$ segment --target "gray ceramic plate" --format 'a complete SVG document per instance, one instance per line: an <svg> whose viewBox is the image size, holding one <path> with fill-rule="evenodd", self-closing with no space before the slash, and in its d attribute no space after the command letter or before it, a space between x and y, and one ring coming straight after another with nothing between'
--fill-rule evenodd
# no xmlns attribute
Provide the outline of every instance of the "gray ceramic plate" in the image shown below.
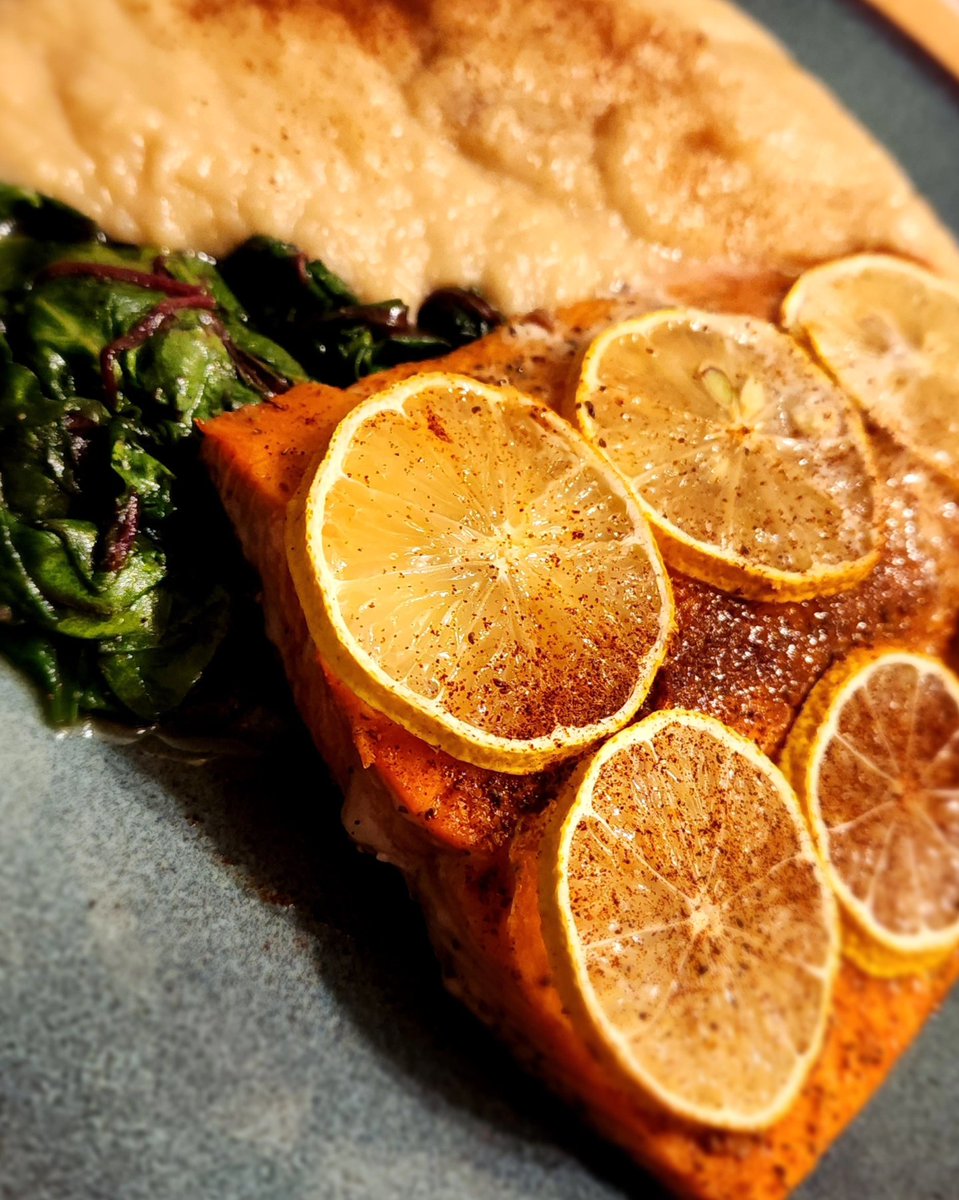
<svg viewBox="0 0 959 1200"><path fill-rule="evenodd" d="M268 759L228 759L197 767L93 740L54 737L39 721L30 694L5 671L0 679L0 1196L7 1200L471 1200L529 1197L574 1200L661 1195L645 1175L581 1128L443 993L417 917L392 871L355 855L338 827L336 797L300 735ZM745 5L777 31L896 152L948 220L959 221L959 98L933 68L853 5L832 0L753 0ZM804 1199L951 1200L959 1193L959 1003L955 999L932 1024L885 1089L801 1192Z"/></svg>

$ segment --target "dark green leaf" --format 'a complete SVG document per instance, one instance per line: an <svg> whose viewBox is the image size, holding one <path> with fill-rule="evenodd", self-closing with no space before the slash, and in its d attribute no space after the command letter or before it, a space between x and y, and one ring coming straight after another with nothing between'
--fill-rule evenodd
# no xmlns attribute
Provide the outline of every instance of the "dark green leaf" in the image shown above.
<svg viewBox="0 0 959 1200"><path fill-rule="evenodd" d="M115 572L97 570L96 559L100 538L99 530L91 523L73 520L51 521L46 528L10 521L10 538L23 568L47 605L53 608L53 624L60 632L75 637L114 637L123 635L150 636L154 631L153 624L158 598L153 592L165 577L166 565L162 552L146 538L138 537L122 570Z"/></svg>
<svg viewBox="0 0 959 1200"><path fill-rule="evenodd" d="M58 653L52 640L21 626L0 625L0 652L29 677L42 697L47 718L56 726L75 722L79 715L79 690L74 685L69 674L62 670Z"/></svg>
<svg viewBox="0 0 959 1200"><path fill-rule="evenodd" d="M26 362L35 372L45 392L63 403L72 395L96 395L102 388L100 356L102 350L122 335L156 306L156 294L128 284L107 285L92 278L55 278L37 285L27 296L23 306L24 347Z"/></svg>
<svg viewBox="0 0 959 1200"><path fill-rule="evenodd" d="M227 594L221 589L216 589L203 607L182 607L173 617L162 639L140 649L132 648L129 641L105 642L101 650L100 669L113 692L127 708L141 718L150 719L175 707L195 684L211 661L226 632L229 621L229 604Z"/></svg>
<svg viewBox="0 0 959 1200"><path fill-rule="evenodd" d="M449 340L411 327L407 307L396 300L363 306L337 276L284 243L254 238L218 267L208 256L110 244L90 221L37 194L0 186L0 649L35 679L53 722L67 722L90 710L151 720L181 703L213 660L229 629L227 658L247 653L248 637L230 615L229 592L252 594L240 556L198 456L194 423L263 399L311 376L344 386L373 371L446 352ZM236 685L236 667L211 671L222 687ZM200 705L207 711L216 706L207 688ZM463 338L467 327L459 320L453 333Z"/></svg>
<svg viewBox="0 0 959 1200"><path fill-rule="evenodd" d="M140 402L143 417L164 441L174 442L190 433L194 419L208 418L261 397L238 380L236 370L222 340L201 321L198 314L188 312L180 316L173 327L152 338L139 349L126 355L124 374L129 380L124 386L125 393Z"/></svg>
<svg viewBox="0 0 959 1200"><path fill-rule="evenodd" d="M4 507L0 506L0 605L17 619L23 621L33 620L39 627L48 629L55 627L57 618L56 608L46 597L25 564L18 543L20 534L30 528L22 524Z"/></svg>
<svg viewBox="0 0 959 1200"><path fill-rule="evenodd" d="M318 261L308 262L295 246L278 240L260 236L249 239L223 260L219 267L220 273L258 327L268 331L296 325L304 318L325 314L358 303L357 298L343 281Z"/></svg>
<svg viewBox="0 0 959 1200"><path fill-rule="evenodd" d="M173 493L176 477L173 471L139 445L134 432L124 423L118 423L120 427L111 451L111 465L123 484L123 495L134 493L140 498L144 514L151 524L163 521L172 514L174 507Z"/></svg>
<svg viewBox="0 0 959 1200"><path fill-rule="evenodd" d="M457 347L484 337L503 322L503 317L484 298L474 291L456 287L447 287L434 290L425 300L418 311L417 322L419 329L447 342L452 347Z"/></svg>
<svg viewBox="0 0 959 1200"><path fill-rule="evenodd" d="M96 224L71 207L33 191L0 183L0 237L8 237L13 234L19 234L34 240L56 243L76 243L97 240L101 235Z"/></svg>

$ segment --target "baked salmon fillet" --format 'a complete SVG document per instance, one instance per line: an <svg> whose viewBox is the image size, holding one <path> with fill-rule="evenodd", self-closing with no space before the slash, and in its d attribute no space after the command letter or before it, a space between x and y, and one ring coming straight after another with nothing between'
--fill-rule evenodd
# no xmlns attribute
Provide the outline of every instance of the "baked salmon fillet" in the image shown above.
<svg viewBox="0 0 959 1200"><path fill-rule="evenodd" d="M299 710L346 797L342 817L355 842L400 867L422 907L449 988L508 1042L519 1057L678 1194L705 1200L776 1200L794 1189L873 1094L959 974L959 954L928 974L883 981L844 961L838 976L825 1046L799 1097L785 1117L763 1133L729 1133L706 1129L645 1105L625 1091L572 1026L550 974L538 908L536 855L550 803L571 769L566 765L530 776L505 775L466 765L421 741L357 698L326 667L313 646L287 564L285 541L286 507L323 452L337 423L359 400L398 378L436 366L490 383L507 383L557 408L580 350L596 330L617 318L659 306L659 296L582 303L552 315L537 311L434 364L402 367L342 391L317 385L299 387L269 403L220 418L206 426L204 456L248 558L260 573L267 630L282 656ZM640 716L659 708L697 709L717 717L775 756L806 697L825 671L853 648L889 644L951 658L959 611L959 542L950 487L879 434L875 440L887 532L881 561L864 582L841 595L798 603L771 604L739 600L671 571L679 630ZM781 298L782 286L766 275L732 294L725 284L680 298L706 306L769 316Z"/></svg>

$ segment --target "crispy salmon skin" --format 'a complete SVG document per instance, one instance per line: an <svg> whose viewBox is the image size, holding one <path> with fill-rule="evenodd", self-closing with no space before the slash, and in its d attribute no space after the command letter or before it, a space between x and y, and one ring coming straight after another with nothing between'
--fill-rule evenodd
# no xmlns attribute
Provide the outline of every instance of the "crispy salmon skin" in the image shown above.
<svg viewBox="0 0 959 1200"><path fill-rule="evenodd" d="M826 1046L798 1101L785 1118L764 1134L718 1134L644 1107L620 1089L572 1027L552 983L539 922L534 863L544 815L568 767L529 777L506 776L464 765L418 740L358 700L324 667L310 641L286 562L284 535L287 505L345 413L372 390L423 367L407 366L341 391L316 385L301 386L270 404L222 417L205 428L205 458L250 561L261 574L267 630L281 652L299 709L346 796L343 821L357 843L400 866L421 903L449 986L532 1067L679 1194L706 1200L778 1200L796 1186L875 1091L959 974L959 955L932 974L889 982L868 977L846 962L840 971ZM886 531L882 562L862 584L842 596L774 606L737 600L673 573L679 631L646 708L683 706L713 713L775 755L805 697L830 664L856 646L892 643L947 656L959 612L959 550L949 489L894 445L877 442ZM593 301L551 316L540 313L511 324L433 366L516 387L557 406L589 332L618 316L656 304L655 296L616 302ZM713 295L709 301L766 315L774 303L765 280L737 298Z"/></svg>

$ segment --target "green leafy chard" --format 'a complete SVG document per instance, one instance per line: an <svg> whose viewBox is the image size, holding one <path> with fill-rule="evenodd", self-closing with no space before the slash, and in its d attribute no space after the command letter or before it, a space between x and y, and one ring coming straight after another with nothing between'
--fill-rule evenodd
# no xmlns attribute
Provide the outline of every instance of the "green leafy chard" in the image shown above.
<svg viewBox="0 0 959 1200"><path fill-rule="evenodd" d="M90 711L149 721L180 704L214 657L230 627L231 582L237 575L236 553L198 462L194 423L261 400L307 377L291 355L250 329L245 314L206 259L186 254L160 256L158 251L110 245L83 217L29 194L0 188L0 301L4 330L0 343L0 649L32 677L46 700L49 718L65 724Z"/></svg>
<svg viewBox="0 0 959 1200"><path fill-rule="evenodd" d="M219 265L222 275L245 306L256 326L285 348L316 378L336 386L347 386L362 377L399 364L437 357L489 333L502 319L478 294L459 288L445 288L433 293L421 306L415 326L406 305L397 299L364 305L322 262L311 261L293 245L265 237L250 238Z"/></svg>
<svg viewBox="0 0 959 1200"><path fill-rule="evenodd" d="M198 458L197 423L268 398L309 377L342 386L399 362L435 356L488 331L499 319L476 295L447 288L421 309L422 329L412 326L406 307L396 301L364 306L335 275L282 242L253 238L218 266L208 256L113 244L91 222L69 208L30 192L0 185L0 652L33 678L54 724L68 724L87 712L149 722L181 705L204 675L232 689L241 671L215 665L248 659L253 593L239 552Z"/></svg>
<svg viewBox="0 0 959 1200"><path fill-rule="evenodd" d="M53 724L65 726L87 712L149 722L181 705L203 676L205 693L235 688L246 660L259 657L251 581L198 457L196 423L265 400L310 377L341 386L400 362L431 358L490 331L500 318L475 293L446 288L426 299L416 327L400 300L364 306L333 272L283 242L254 237L218 265L208 256L113 244L79 212L32 192L0 185L0 651L36 683Z"/></svg>

